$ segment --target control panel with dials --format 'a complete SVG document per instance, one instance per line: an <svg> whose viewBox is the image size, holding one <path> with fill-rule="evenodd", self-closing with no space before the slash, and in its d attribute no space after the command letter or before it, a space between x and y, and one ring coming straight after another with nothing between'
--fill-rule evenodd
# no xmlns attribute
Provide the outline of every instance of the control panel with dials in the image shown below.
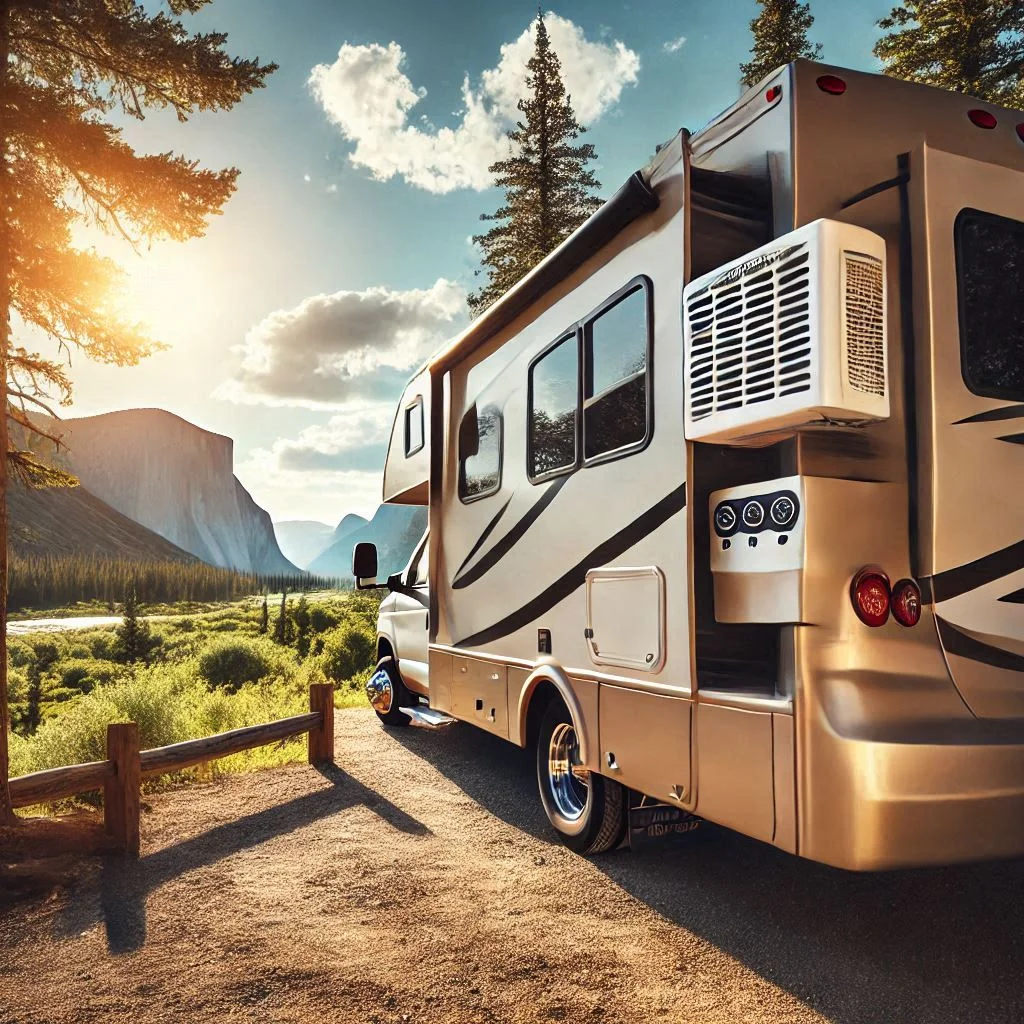
<svg viewBox="0 0 1024 1024"><path fill-rule="evenodd" d="M800 581L804 556L804 517L801 476L794 476L720 490L710 494L710 563L714 578L716 620L724 622L799 622Z"/></svg>

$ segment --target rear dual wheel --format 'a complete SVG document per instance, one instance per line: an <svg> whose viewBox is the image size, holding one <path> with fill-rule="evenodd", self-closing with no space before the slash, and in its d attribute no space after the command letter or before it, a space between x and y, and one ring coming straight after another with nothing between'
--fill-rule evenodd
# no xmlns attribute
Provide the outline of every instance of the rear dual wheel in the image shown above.
<svg viewBox="0 0 1024 1024"><path fill-rule="evenodd" d="M619 783L584 768L581 760L579 739L569 711L560 700L553 700L545 710L540 727L537 746L537 775L541 800L549 820L569 849L582 854L594 854L611 850L619 844L625 832L627 820L626 789Z"/></svg>

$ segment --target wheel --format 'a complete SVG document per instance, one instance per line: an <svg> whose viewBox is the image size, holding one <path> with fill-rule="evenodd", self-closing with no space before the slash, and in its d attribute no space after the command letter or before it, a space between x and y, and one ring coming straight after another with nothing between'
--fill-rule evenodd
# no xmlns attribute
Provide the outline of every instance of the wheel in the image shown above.
<svg viewBox="0 0 1024 1024"><path fill-rule="evenodd" d="M626 789L620 783L582 768L577 734L568 710L560 700L550 702L542 718L537 745L537 774L541 800L549 820L569 848L581 854L595 854L613 849L621 840L626 827L627 815Z"/></svg>
<svg viewBox="0 0 1024 1024"><path fill-rule="evenodd" d="M410 725L410 718L399 710L401 707L414 705L419 702L406 687L391 655L380 659L365 687L368 700L382 723L388 726L397 727Z"/></svg>

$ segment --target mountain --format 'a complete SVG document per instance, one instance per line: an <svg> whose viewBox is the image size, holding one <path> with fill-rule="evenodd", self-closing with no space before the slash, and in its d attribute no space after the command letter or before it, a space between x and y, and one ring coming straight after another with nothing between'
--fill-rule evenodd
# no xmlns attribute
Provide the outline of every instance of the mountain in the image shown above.
<svg viewBox="0 0 1024 1024"><path fill-rule="evenodd" d="M340 540L349 534L368 525L369 521L363 517L353 513L350 513L343 517L333 532L332 542Z"/></svg>
<svg viewBox="0 0 1024 1024"><path fill-rule="evenodd" d="M382 580L387 576L404 568L427 527L427 509L423 506L381 504L371 520L360 525L354 522L361 517L347 515L335 531L335 541L308 566L310 572L333 576L350 577L353 547L356 543L367 541L375 543L378 551L378 579Z"/></svg>
<svg viewBox="0 0 1024 1024"><path fill-rule="evenodd" d="M303 569L324 550L334 539L335 530L329 525L314 521L293 521L274 522L274 530L279 546L286 557Z"/></svg>
<svg viewBox="0 0 1024 1024"><path fill-rule="evenodd" d="M90 556L139 562L154 561L197 562L196 557L122 514L81 487L33 490L12 483L7 493L10 550L17 556L58 555Z"/></svg>
<svg viewBox="0 0 1024 1024"><path fill-rule="evenodd" d="M61 421L57 427L67 449L61 460L88 491L121 513L188 552L213 565L266 574L295 574L298 570L280 551L269 514L257 505L233 473L233 439L203 429L167 411L141 408Z"/></svg>

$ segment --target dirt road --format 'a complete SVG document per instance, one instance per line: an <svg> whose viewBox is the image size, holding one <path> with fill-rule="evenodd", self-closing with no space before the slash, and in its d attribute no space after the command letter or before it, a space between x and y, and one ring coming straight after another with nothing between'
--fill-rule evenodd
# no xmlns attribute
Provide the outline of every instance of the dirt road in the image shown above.
<svg viewBox="0 0 1024 1024"><path fill-rule="evenodd" d="M305 767L281 769L159 795L143 818L143 857L135 865L111 861L84 871L71 893L11 909L0 920L0 1022L7 1024L262 1021L343 1024L347 1022L659 1021L728 1022L1020 1022L1024 1015L1024 862L860 877L812 865L714 828L587 862L554 842L538 805L529 755L465 725L434 734L413 729L383 734L369 710L337 713L339 771L323 774Z"/></svg>

